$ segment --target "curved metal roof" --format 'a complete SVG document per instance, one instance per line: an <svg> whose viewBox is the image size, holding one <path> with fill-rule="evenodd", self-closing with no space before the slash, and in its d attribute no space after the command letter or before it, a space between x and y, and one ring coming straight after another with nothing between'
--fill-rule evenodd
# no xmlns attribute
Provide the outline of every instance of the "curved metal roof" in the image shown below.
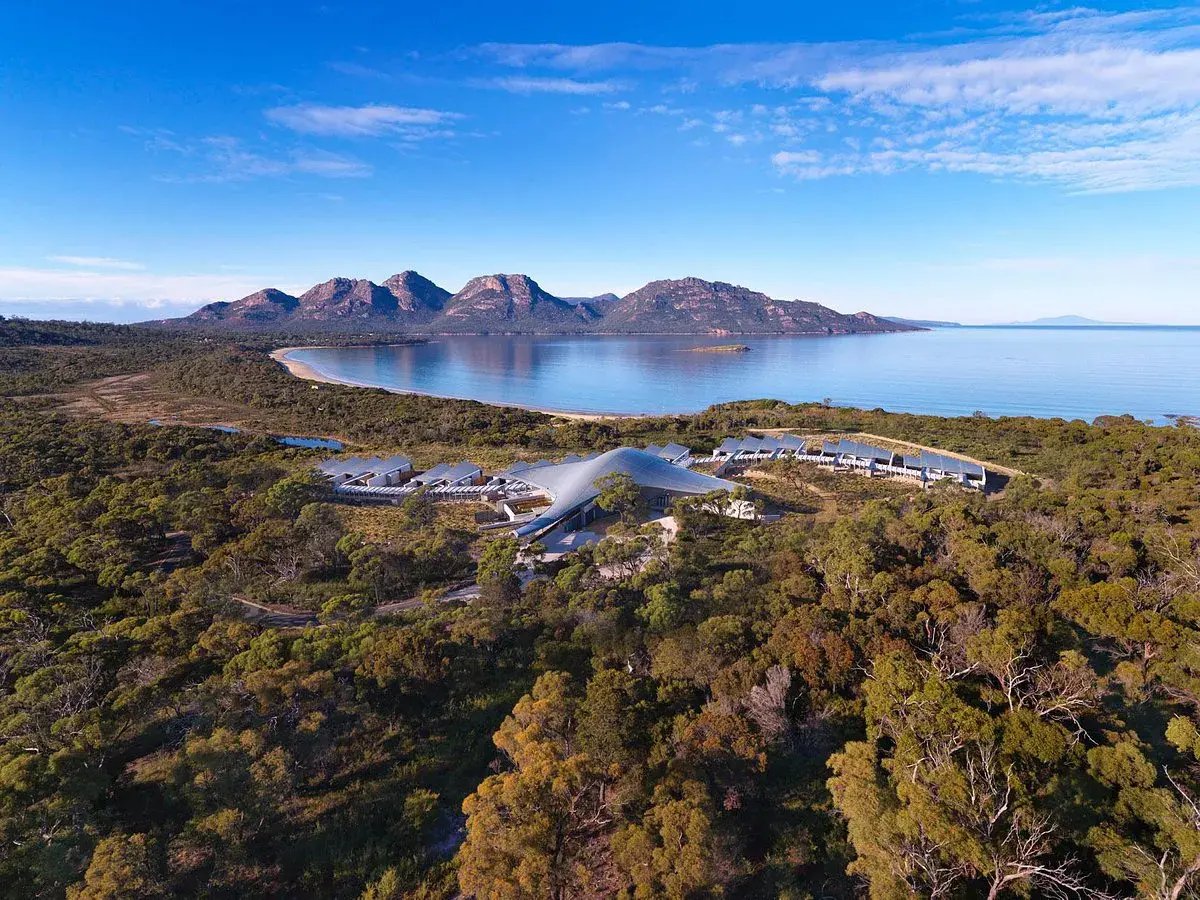
<svg viewBox="0 0 1200 900"><path fill-rule="evenodd" d="M662 448L662 450L658 455L670 461L679 459L690 454L690 448L674 442L670 442Z"/></svg>
<svg viewBox="0 0 1200 900"><path fill-rule="evenodd" d="M922 450L920 455L922 467L939 470L945 473L963 475L976 478L985 478L984 467L978 464L932 451Z"/></svg>
<svg viewBox="0 0 1200 900"><path fill-rule="evenodd" d="M843 455L848 455L860 459L870 459L889 464L896 454L892 451L870 444L844 438L839 442L837 452Z"/></svg>
<svg viewBox="0 0 1200 900"><path fill-rule="evenodd" d="M322 473L330 476L343 474L356 477L366 474L376 474L389 473L402 469L411 468L411 461L400 454L386 458L372 457L362 458L355 456L343 458L335 457L318 464L317 469Z"/></svg>
<svg viewBox="0 0 1200 900"><path fill-rule="evenodd" d="M535 533L551 526L600 494L595 482L611 474L627 474L641 487L682 494L702 494L718 490L734 490L736 484L675 465L642 450L625 447L609 451L591 459L576 462L544 466L521 473L521 480L546 491L552 498L551 506L536 518L516 530L522 536Z"/></svg>

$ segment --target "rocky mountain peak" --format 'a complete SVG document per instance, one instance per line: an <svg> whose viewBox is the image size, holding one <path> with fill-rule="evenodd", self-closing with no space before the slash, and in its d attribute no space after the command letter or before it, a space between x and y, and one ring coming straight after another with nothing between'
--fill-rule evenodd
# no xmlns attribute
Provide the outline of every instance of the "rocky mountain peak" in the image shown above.
<svg viewBox="0 0 1200 900"><path fill-rule="evenodd" d="M365 279L353 279L342 277L335 277L312 288L298 298L300 306L309 318L325 319L365 318L392 315L398 307L397 298L388 290Z"/></svg>
<svg viewBox="0 0 1200 900"><path fill-rule="evenodd" d="M450 292L442 288L427 278L412 270L407 270L390 277L380 285L396 298L399 309L413 313L432 313L440 311L451 296Z"/></svg>
<svg viewBox="0 0 1200 900"><path fill-rule="evenodd" d="M451 306L477 305L494 306L504 303L527 309L540 302L555 303L561 301L542 290L538 284L527 276L519 274L494 274L471 279L451 300Z"/></svg>
<svg viewBox="0 0 1200 900"><path fill-rule="evenodd" d="M297 298L275 288L266 288L235 301L220 301L208 304L187 318L199 321L240 321L250 324L261 324L272 323L288 317L295 311L299 304Z"/></svg>
<svg viewBox="0 0 1200 900"><path fill-rule="evenodd" d="M815 303L776 300L762 293L738 285L689 277L654 281L627 295L604 311L603 323L606 329L624 332L650 332L744 334L827 334L863 331L900 330L891 324L844 315Z"/></svg>
<svg viewBox="0 0 1200 900"><path fill-rule="evenodd" d="M528 297L538 293L544 293L538 284L528 276L523 274L493 274L473 278L459 291L459 295L489 291L500 292Z"/></svg>
<svg viewBox="0 0 1200 900"><path fill-rule="evenodd" d="M586 305L575 306L545 291L529 276L522 274L495 274L473 278L447 302L443 314L443 324L452 329L459 329L468 322L474 322L483 330L537 329L541 327L560 328L578 328L598 317L594 309Z"/></svg>

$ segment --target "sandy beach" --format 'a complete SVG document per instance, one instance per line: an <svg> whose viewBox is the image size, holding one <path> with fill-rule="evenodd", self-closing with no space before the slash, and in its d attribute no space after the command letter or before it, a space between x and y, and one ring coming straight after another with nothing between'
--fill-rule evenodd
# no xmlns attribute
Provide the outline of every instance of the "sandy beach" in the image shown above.
<svg viewBox="0 0 1200 900"><path fill-rule="evenodd" d="M345 384L349 383L325 376L305 363L288 358L288 354L294 351L302 349L315 349L312 347L285 347L274 350L269 353L270 357L289 371L293 376L307 380L323 383L336 384Z"/></svg>
<svg viewBox="0 0 1200 900"><path fill-rule="evenodd" d="M314 346L277 348L269 353L270 357L285 368L295 377L321 383L381 389L398 394L408 394L422 396L441 396L424 392L363 384L350 380L333 378L319 372L307 364L289 357L290 352L305 349L322 349ZM485 405L526 410L578 421L599 421L640 417L631 415L590 413L554 410L519 404L503 403L486 403ZM450 397L442 397L442 399L473 400L474 398Z"/></svg>

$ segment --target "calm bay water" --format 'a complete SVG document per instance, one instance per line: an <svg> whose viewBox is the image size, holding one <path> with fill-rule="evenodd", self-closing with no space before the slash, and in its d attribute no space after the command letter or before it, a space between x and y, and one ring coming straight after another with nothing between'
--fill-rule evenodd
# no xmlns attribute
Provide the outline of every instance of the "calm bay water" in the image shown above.
<svg viewBox="0 0 1200 900"><path fill-rule="evenodd" d="M717 402L768 397L794 402L830 399L837 405L945 415L989 414L1076 418L1125 413L1163 423L1170 414L1200 414L1200 328L945 328L919 333L825 337L570 336L564 337L502 336L443 337L415 346L359 348L306 348L288 355L329 378L358 384L551 410L620 413L694 412ZM751 347L749 353L688 352L695 347L727 345L733 341Z"/></svg>

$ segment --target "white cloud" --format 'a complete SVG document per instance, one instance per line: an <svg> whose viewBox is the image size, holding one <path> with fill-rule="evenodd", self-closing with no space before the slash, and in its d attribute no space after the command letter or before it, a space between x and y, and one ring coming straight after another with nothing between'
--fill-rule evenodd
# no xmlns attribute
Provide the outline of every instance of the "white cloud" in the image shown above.
<svg viewBox="0 0 1200 900"><path fill-rule="evenodd" d="M219 299L234 300L260 289L271 279L245 274L160 274L145 272L125 272L54 269L30 267L0 267L0 304L19 302L58 303L64 300L118 302L151 309L164 303L197 305ZM304 288L280 284L279 288L290 292Z"/></svg>
<svg viewBox="0 0 1200 900"><path fill-rule="evenodd" d="M145 266L140 263L107 257L66 255L56 255L47 257L49 261L71 266L91 268L110 269L133 271L143 270Z"/></svg>
<svg viewBox="0 0 1200 900"><path fill-rule="evenodd" d="M998 179L1051 182L1076 192L1105 193L1200 186L1200 124L1175 134L1122 142L1111 146L1086 146L1040 150L1022 149L996 150L944 141L933 147L904 146L860 152L780 151L772 157L773 166L782 174L802 180L869 174L884 175L915 169L942 172L972 173Z"/></svg>
<svg viewBox="0 0 1200 900"><path fill-rule="evenodd" d="M622 85L613 81L587 81L558 77L541 77L508 76L495 78L482 82L482 86L499 89L511 93L528 95L533 94L559 94L581 96L607 94L621 89Z"/></svg>
<svg viewBox="0 0 1200 900"><path fill-rule="evenodd" d="M269 121L301 134L348 137L368 137L399 133L410 138L423 138L443 136L446 126L462 118L460 114L433 109L396 106L392 105L332 106L312 104L268 108L264 114Z"/></svg>
<svg viewBox="0 0 1200 900"><path fill-rule="evenodd" d="M805 179L868 173L885 174L912 169L972 173L997 179L1048 182L1078 192L1117 192L1200 186L1200 52L1194 27L1180 27L1173 16L1106 16L1090 10L1043 18L1032 16L1026 22L1050 26L1045 33L961 43L936 52L914 52L834 70L814 81L816 86L865 116L857 124L874 143L871 152L831 152L815 163L778 167L794 177ZM1148 23L1166 26L1142 31Z"/></svg>
<svg viewBox="0 0 1200 900"><path fill-rule="evenodd" d="M289 160L283 163L281 174L301 173L330 178L357 178L369 176L373 171L371 166L361 161L336 154L320 151L293 152Z"/></svg>
<svg viewBox="0 0 1200 900"><path fill-rule="evenodd" d="M189 301L149 301L144 303L103 300L19 301L0 300L0 315L38 319L61 319L81 321L128 323L182 316L194 311L199 305Z"/></svg>
<svg viewBox="0 0 1200 900"><path fill-rule="evenodd" d="M771 160L773 165L782 170L786 170L798 167L816 165L822 161L821 153L811 150L803 151L779 151L772 155Z"/></svg>
<svg viewBox="0 0 1200 900"><path fill-rule="evenodd" d="M754 92L742 110L689 108L679 130L704 127L728 139L775 140L781 146L772 163L779 173L802 179L871 174L884 175L911 170L971 173L998 179L1047 182L1074 191L1136 191L1200 185L1200 7L1190 6L1118 13L1082 8L964 16L959 27L934 35L918 35L899 42L724 44L693 48L617 43L576 46L557 44L487 44L476 51L497 64L521 69L542 68L575 76L660 71L663 91L680 80L707 87L711 95L735 85L742 94ZM803 139L804 153L793 149Z"/></svg>
<svg viewBox="0 0 1200 900"><path fill-rule="evenodd" d="M958 111L993 109L1012 114L1049 113L1111 119L1132 113L1143 113L1190 107L1200 102L1200 49L1158 52L1112 47L1082 53L1070 52L1047 55L998 56L945 64L919 62L833 71L816 80L816 86L828 92L844 92L859 100L883 99L907 107L942 108Z"/></svg>
<svg viewBox="0 0 1200 900"><path fill-rule="evenodd" d="M354 62L336 61L327 64L330 69L339 73L353 77L375 79L383 81L395 80L393 74L380 69Z"/></svg>
<svg viewBox="0 0 1200 900"><path fill-rule="evenodd" d="M1051 181L1081 192L1101 193L1200 186L1200 126L1166 137L1122 142L1111 146L1085 146L1063 149L998 152L968 148L890 151L897 163L921 165L934 170L970 172L992 176Z"/></svg>
<svg viewBox="0 0 1200 900"><path fill-rule="evenodd" d="M655 47L626 42L616 42L592 45L570 45L549 43L533 44L511 43L485 43L476 48L476 52L502 65L518 68L535 66L554 69L576 71L601 70L640 65L650 61L676 63L681 61L690 53L688 49Z"/></svg>
<svg viewBox="0 0 1200 900"><path fill-rule="evenodd" d="M500 65L522 69L540 68L573 73L644 71L681 72L674 82L674 89L689 93L701 80L727 83L760 82L778 85L793 84L821 70L822 62L859 45L803 43L720 44L702 47L659 46L626 42L612 42L590 45L570 45L551 43L486 43L475 48L475 53Z"/></svg>
<svg viewBox="0 0 1200 900"><path fill-rule="evenodd" d="M224 183L303 175L327 178L360 178L370 176L374 170L369 164L354 158L322 150L294 149L283 155L275 155L246 148L243 143L235 138L224 136L215 136L202 139L186 146L185 158L199 162L198 169L182 174L167 174L157 176L160 181L180 183Z"/></svg>

